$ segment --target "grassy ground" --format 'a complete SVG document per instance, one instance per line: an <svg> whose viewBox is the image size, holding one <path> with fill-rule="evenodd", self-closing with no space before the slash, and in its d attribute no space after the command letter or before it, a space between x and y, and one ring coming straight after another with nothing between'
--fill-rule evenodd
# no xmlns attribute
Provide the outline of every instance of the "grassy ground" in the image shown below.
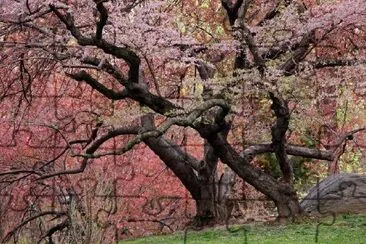
<svg viewBox="0 0 366 244"><path fill-rule="evenodd" d="M186 235L182 231L173 235L155 236L120 242L131 244L154 243L160 244L165 243L169 244L178 243L198 244L203 243L225 244L240 243L253 243L280 244L293 243L297 244L308 243L315 243L317 238L318 243L324 243L335 244L340 243L353 244L366 244L366 215L338 215L333 223L333 218L328 218L309 223L296 224L277 226L270 226L262 224L255 224L245 225L241 227L238 226L232 227L230 231L225 228L217 228L200 231L188 231Z"/></svg>

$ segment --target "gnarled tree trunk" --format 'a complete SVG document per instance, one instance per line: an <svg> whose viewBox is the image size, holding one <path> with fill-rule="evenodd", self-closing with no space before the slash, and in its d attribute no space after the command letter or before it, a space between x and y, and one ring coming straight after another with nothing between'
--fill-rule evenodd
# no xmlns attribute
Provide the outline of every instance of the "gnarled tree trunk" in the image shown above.
<svg viewBox="0 0 366 244"><path fill-rule="evenodd" d="M220 178L212 176L206 177L201 173L200 175L202 180L200 185L201 193L200 198L196 199L196 216L195 218L196 222L195 224L200 226L213 224L218 223L222 223L226 221L230 218L233 207L233 205L229 203L228 199L230 195L233 186L235 182L235 174L230 168L226 168L228 169L222 174Z"/></svg>
<svg viewBox="0 0 366 244"><path fill-rule="evenodd" d="M278 216L278 220L281 221L285 220L285 221L289 219L294 221L295 220L300 217L303 213L302 207L301 207L295 190L291 187L290 187L285 191L281 191L273 194L275 195L274 202L277 208Z"/></svg>
<svg viewBox="0 0 366 244"><path fill-rule="evenodd" d="M230 195L231 190L235 182L235 174L229 167L219 178L216 169L217 169L218 159L211 145L206 140L204 146L204 160L200 161L182 150L180 147L161 136L159 137L150 137L143 141L154 151L170 170L172 170L192 196L196 203L196 215L192 224L199 226L203 226L225 221L230 215L232 207L227 204L227 200ZM144 115L141 120L144 129L151 130L155 128L152 115Z"/></svg>

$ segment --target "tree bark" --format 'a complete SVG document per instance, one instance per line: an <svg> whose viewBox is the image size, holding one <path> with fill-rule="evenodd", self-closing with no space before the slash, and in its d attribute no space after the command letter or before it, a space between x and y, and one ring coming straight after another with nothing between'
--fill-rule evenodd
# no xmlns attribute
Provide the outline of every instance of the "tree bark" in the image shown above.
<svg viewBox="0 0 366 244"><path fill-rule="evenodd" d="M214 135L208 139L208 140L216 151L222 162L226 164L239 176L258 190L273 200L278 209L278 219L290 218L297 219L303 212L301 208L297 197L296 192L292 186L291 182L282 182L265 173L260 169L256 168L250 164L245 158L240 156L228 143L220 134L218 135Z"/></svg>
<svg viewBox="0 0 366 244"><path fill-rule="evenodd" d="M290 220L294 221L298 219L303 213L303 211L301 207L295 190L289 185L291 184L286 184L287 186L285 190L283 191L279 190L278 192L273 192L273 195L275 195L274 199L273 199L275 204L277 208L278 216L277 218L280 222Z"/></svg>
<svg viewBox="0 0 366 244"><path fill-rule="evenodd" d="M204 160L199 161L192 156L185 152L177 145L169 141L162 136L157 137L150 137L144 140L145 143L165 164L175 174L192 196L196 203L196 215L192 224L196 226L205 226L225 221L230 215L232 207L227 204L227 200L230 195L231 190L235 182L235 174L229 167L218 179L217 170L218 158L214 151L213 147L205 140ZM154 123L152 115L145 115L140 119L144 130L152 130L156 129ZM220 133L226 138L227 132Z"/></svg>
<svg viewBox="0 0 366 244"><path fill-rule="evenodd" d="M229 218L230 218L233 207L232 203L228 201L232 187L235 181L235 173L230 170L232 172L225 172L218 181L214 182L212 176L209 181L203 182L200 186L201 194L200 199L196 199L196 210L195 225L200 226L205 226L214 224L219 223L223 223Z"/></svg>
<svg viewBox="0 0 366 244"><path fill-rule="evenodd" d="M205 226L216 223L217 222L216 217L216 210L214 194L214 188L212 185L208 185L202 184L200 188L201 195L199 199L195 199L196 201L196 215L194 221L194 225L199 226Z"/></svg>

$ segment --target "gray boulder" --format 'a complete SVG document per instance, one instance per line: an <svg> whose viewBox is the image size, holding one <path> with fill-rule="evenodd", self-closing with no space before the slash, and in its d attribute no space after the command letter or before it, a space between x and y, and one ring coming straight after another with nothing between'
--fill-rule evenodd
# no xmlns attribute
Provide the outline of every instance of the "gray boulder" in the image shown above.
<svg viewBox="0 0 366 244"><path fill-rule="evenodd" d="M366 175L346 173L333 175L326 178L310 189L309 193L300 203L305 212L311 215L325 215L343 213L366 213Z"/></svg>

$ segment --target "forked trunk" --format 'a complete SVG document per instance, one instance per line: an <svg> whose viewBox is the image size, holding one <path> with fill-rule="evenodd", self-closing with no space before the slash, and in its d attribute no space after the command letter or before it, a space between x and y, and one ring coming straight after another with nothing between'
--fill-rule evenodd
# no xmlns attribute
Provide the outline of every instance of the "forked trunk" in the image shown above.
<svg viewBox="0 0 366 244"><path fill-rule="evenodd" d="M230 216L233 208L233 204L228 200L230 193L235 181L235 174L231 169L227 169L220 179L215 182L213 176L205 178L206 177L201 178L201 191L200 198L196 200L196 214L195 221L194 225L199 226L203 226L212 225L218 223L224 223ZM200 176L203 177L202 173Z"/></svg>
<svg viewBox="0 0 366 244"><path fill-rule="evenodd" d="M220 202L216 201L217 200L210 198L212 199L206 199L196 200L196 214L195 219L193 225L200 227L213 225L219 223L225 223L225 221L229 218L233 208L234 207L230 205L226 199Z"/></svg>

